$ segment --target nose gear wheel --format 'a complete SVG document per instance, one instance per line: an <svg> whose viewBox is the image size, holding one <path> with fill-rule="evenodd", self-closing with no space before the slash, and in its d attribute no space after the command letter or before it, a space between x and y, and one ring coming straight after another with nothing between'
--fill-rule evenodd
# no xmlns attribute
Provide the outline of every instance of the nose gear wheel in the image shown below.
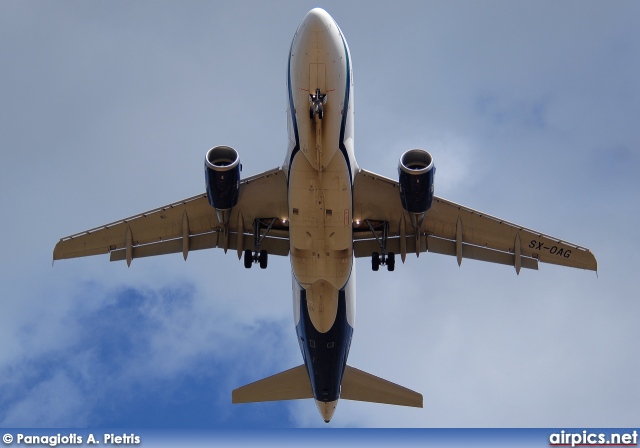
<svg viewBox="0 0 640 448"><path fill-rule="evenodd" d="M327 101L327 94L321 94L319 88L317 88L314 94L309 94L310 110L310 119L313 120L316 115L322 120L324 115L324 105Z"/></svg>

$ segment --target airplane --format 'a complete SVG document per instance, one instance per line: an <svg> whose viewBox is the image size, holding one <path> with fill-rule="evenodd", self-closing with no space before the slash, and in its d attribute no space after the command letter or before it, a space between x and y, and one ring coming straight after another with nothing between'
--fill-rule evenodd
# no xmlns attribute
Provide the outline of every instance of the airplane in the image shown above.
<svg viewBox="0 0 640 448"><path fill-rule="evenodd" d="M235 251L247 269L256 264L265 270L269 256L289 256L291 262L295 327L303 364L232 391L232 403L243 403L313 398L324 421L329 423L340 399L419 407L424 406L421 394L346 364L354 329L356 281L355 258L370 257L372 269L394 271L397 254L404 264L408 254L430 252L457 257L458 265L465 258L513 266L518 275L521 269L537 269L540 262L597 271L597 262L590 250L434 196L435 165L431 153L421 149L410 149L399 157L397 181L360 168L354 156L354 89L352 61L346 39L334 19L324 9L316 8L306 14L293 37L287 61L288 147L282 166L241 180L241 166L238 152L230 146L215 146L206 152L204 164L206 192L135 216L62 238L53 249L54 260L110 253L110 261L125 261L129 267L133 259L180 252L186 261L190 251L216 248Z"/></svg>

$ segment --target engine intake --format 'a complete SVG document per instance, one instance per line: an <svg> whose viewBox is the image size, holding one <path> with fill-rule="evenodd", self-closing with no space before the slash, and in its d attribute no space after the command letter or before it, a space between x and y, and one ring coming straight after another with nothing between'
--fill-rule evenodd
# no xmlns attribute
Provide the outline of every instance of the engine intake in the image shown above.
<svg viewBox="0 0 640 448"><path fill-rule="evenodd" d="M211 206L215 208L217 213L218 219L221 224L227 224L229 219L229 210L237 204L238 200L241 165L240 164L238 152L234 149L228 146L217 146L207 151L205 158L205 167L206 189L208 200Z"/></svg>
<svg viewBox="0 0 640 448"><path fill-rule="evenodd" d="M423 219L426 212L431 206L434 194L434 188L435 166L431 154L425 150L417 149L413 149L403 153L399 160L398 168L400 189L401 202L404 209L410 213L412 223L415 228L419 228L422 224Z"/></svg>

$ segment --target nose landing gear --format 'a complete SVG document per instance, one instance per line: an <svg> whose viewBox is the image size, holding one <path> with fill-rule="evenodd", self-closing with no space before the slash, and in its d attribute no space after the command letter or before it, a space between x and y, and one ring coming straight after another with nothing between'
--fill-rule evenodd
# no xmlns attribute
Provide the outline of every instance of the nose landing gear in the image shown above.
<svg viewBox="0 0 640 448"><path fill-rule="evenodd" d="M310 110L310 119L312 120L315 118L316 114L321 121L323 119L324 111L324 105L327 101L327 94L321 94L319 88L317 88L314 94L309 94Z"/></svg>

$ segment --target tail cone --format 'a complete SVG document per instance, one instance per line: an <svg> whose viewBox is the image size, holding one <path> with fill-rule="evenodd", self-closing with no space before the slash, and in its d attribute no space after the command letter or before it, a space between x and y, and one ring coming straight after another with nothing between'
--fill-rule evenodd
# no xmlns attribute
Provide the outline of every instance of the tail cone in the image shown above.
<svg viewBox="0 0 640 448"><path fill-rule="evenodd" d="M329 423L334 414L335 410L337 406L338 400L333 401L329 402L324 402L316 400L316 404L319 411L325 423Z"/></svg>

